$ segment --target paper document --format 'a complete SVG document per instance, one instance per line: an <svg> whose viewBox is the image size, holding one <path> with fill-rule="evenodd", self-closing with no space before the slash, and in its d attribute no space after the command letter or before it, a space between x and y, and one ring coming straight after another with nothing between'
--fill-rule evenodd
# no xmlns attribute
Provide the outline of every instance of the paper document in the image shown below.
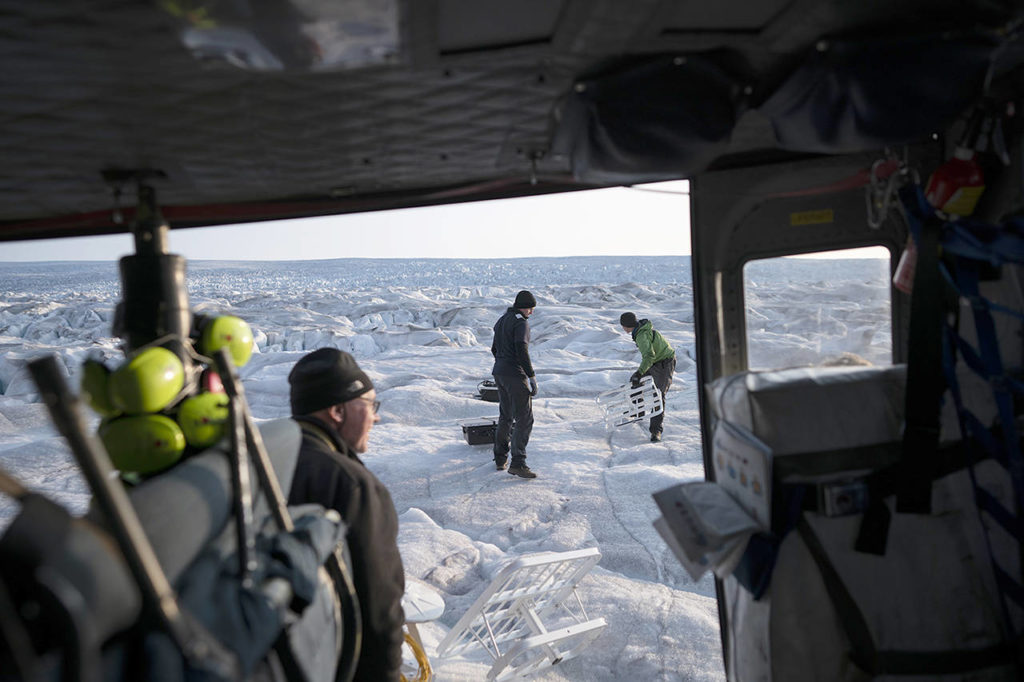
<svg viewBox="0 0 1024 682"><path fill-rule="evenodd" d="M704 555L691 560L669 527L664 517L660 517L652 523L659 534L669 547L695 583L710 567L709 561Z"/></svg>
<svg viewBox="0 0 1024 682"><path fill-rule="evenodd" d="M722 419L715 425L712 446L712 455L715 480L740 503L741 507L765 529L771 528L770 502L771 498L771 449L751 433Z"/></svg>
<svg viewBox="0 0 1024 682"><path fill-rule="evenodd" d="M655 493L653 497L663 516L654 522L655 527L694 580L710 569L729 563L731 569L750 536L762 528L721 485L706 481L695 481L679 484Z"/></svg>

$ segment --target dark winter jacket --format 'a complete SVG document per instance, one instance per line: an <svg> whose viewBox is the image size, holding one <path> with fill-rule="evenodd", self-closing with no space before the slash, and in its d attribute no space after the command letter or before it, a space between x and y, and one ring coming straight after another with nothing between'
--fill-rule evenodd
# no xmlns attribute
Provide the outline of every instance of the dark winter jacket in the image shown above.
<svg viewBox="0 0 1024 682"><path fill-rule="evenodd" d="M655 363L669 358L674 357L674 350L661 334L654 329L648 319L640 319L632 332L632 337L641 353L642 358L638 373L643 376L650 368Z"/></svg>
<svg viewBox="0 0 1024 682"><path fill-rule="evenodd" d="M324 422L312 417L294 417L303 430L301 447L289 497L289 504L317 503L338 511L349 527L347 538L353 569L353 578L360 603L363 628L362 649L354 680L369 682L399 682L402 659L404 614L400 603L404 590L404 571L397 544L398 518L392 499L387 489L334 432Z"/></svg>
<svg viewBox="0 0 1024 682"><path fill-rule="evenodd" d="M528 349L530 338L530 331L528 321L516 308L509 307L495 325L491 351L495 361L492 371L492 375L531 377L535 376Z"/></svg>

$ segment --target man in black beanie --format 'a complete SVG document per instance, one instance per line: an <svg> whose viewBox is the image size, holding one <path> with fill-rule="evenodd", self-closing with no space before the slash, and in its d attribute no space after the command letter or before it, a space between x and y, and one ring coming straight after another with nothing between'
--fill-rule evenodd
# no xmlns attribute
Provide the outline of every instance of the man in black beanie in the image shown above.
<svg viewBox="0 0 1024 682"><path fill-rule="evenodd" d="M529 479L537 477L526 464L526 449L534 422L532 411L532 397L537 395L538 388L528 349L530 338L528 319L536 306L536 299L530 291L522 290L516 295L513 306L508 308L495 325L491 350L495 360L492 371L499 395L499 415L494 444L494 459L497 471L504 470L511 450L511 462L508 467L509 474Z"/></svg>
<svg viewBox="0 0 1024 682"><path fill-rule="evenodd" d="M377 413L379 405L372 382L349 353L332 348L322 348L307 354L297 362L288 377L293 418L302 430L302 441L288 500L289 504L315 503L338 511L348 526L347 539L362 619L362 648L354 679L366 682L398 682L401 674L404 615L401 600L404 590L404 571L397 544L398 518L392 499L387 489L366 467L357 455L366 451L370 429L379 419Z"/></svg>

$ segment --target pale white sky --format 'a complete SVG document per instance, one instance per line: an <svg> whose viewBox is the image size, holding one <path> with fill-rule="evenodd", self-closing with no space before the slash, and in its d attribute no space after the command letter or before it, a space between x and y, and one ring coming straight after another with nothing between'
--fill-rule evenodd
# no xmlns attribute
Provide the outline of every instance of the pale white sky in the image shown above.
<svg viewBox="0 0 1024 682"><path fill-rule="evenodd" d="M690 255L690 235L688 182L678 181L627 188L615 188L522 198L241 225L174 230L170 231L170 250L191 260L296 260L342 258L509 258L539 256L640 255ZM0 261L113 260L134 251L131 234L0 243Z"/></svg>

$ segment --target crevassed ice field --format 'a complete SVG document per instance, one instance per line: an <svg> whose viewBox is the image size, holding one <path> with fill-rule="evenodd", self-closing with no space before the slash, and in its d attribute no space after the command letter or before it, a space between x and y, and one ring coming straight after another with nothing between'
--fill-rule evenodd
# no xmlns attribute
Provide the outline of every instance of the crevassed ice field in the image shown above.
<svg viewBox="0 0 1024 682"><path fill-rule="evenodd" d="M253 326L258 350L241 374L257 421L288 416L287 371L304 352L327 345L351 351L374 381L383 406L364 461L391 490L400 519L399 541L408 580L433 586L446 602L441 619L419 626L438 680L480 680L490 666L486 654L434 657L434 648L507 562L526 553L598 547L603 558L579 588L590 617L604 617L609 626L583 654L544 673L544 680L723 680L714 586L708 575L693 583L651 525L658 513L650 494L679 482L703 478L694 357L694 321L689 257L583 257L500 260L342 260L291 262L189 262L188 295L196 312L237 314ZM41 354L56 353L76 387L81 360L92 352L116 362L122 355L109 329L120 291L116 263L0 263L0 467L80 514L90 495L64 443L54 432L24 368ZM749 264L746 293L751 366L766 368L849 361L882 364L890 362L887 261L850 259L775 261ZM458 420L497 415L497 405L476 400L478 382L489 378L491 327L521 287L534 291L539 303L531 322L531 353L541 390L534 403L536 421L527 459L540 478L527 482L494 470L489 447L467 445ZM624 383L640 361L634 344L616 323L624 310L651 320L677 350L676 380L668 394L664 442L651 445L642 424L608 428L594 397ZM0 496L0 530L18 512L17 503Z"/></svg>

